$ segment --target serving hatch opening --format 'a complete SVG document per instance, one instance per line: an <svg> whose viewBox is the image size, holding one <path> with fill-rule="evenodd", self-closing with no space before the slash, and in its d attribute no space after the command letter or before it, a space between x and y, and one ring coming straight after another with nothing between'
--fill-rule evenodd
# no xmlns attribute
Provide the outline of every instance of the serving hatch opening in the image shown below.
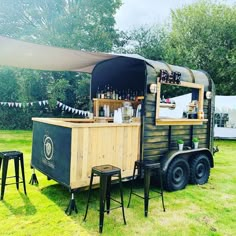
<svg viewBox="0 0 236 236"><path fill-rule="evenodd" d="M96 98L96 94L98 90L104 90L107 85L111 88L121 92L130 90L131 91L138 94L139 96L144 94L144 89L146 89L146 65L145 61L139 59L120 56L120 57L115 58L108 60L106 60L96 65L92 73L91 86L91 99Z"/></svg>

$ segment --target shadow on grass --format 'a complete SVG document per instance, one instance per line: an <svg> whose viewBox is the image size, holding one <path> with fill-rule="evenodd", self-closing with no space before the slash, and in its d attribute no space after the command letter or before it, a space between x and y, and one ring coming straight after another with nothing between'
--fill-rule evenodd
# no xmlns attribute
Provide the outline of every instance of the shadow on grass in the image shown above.
<svg viewBox="0 0 236 236"><path fill-rule="evenodd" d="M15 207L11 204L8 202L4 200L2 200L3 204L7 207L12 214L17 215L34 215L36 213L36 209L34 205L31 202L28 196L20 192L19 193L19 194L23 201L23 205L16 207ZM16 205L18 205L17 203Z"/></svg>
<svg viewBox="0 0 236 236"><path fill-rule="evenodd" d="M65 211L69 204L71 198L71 194L68 188L60 184L55 184L43 188L41 189L41 193L45 195L46 197L52 201L63 211ZM84 190L83 191L77 190L74 195L78 212L84 214L87 197L88 192ZM71 215L75 215L77 213L73 212L72 213Z"/></svg>
<svg viewBox="0 0 236 236"><path fill-rule="evenodd" d="M62 211L65 211L69 204L71 198L71 194L68 188L60 184L56 184L48 186L47 186L41 189L42 194L43 194L49 199L55 203ZM88 190L82 189L80 189L76 191L74 195L76 204L78 211L78 215L84 216L88 195ZM89 209L93 210L98 211L99 207L99 190L98 186L92 189L90 202ZM119 191L119 184L112 184L111 189L111 195L118 199L120 198ZM128 201L128 195L130 187L129 183L123 183L123 189L124 193L125 201ZM77 214L73 211L71 215L72 216L76 215Z"/></svg>

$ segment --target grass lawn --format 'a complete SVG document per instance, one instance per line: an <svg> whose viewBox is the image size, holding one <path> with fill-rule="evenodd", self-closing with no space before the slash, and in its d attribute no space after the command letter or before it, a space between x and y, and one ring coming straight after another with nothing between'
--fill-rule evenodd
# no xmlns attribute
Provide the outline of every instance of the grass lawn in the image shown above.
<svg viewBox="0 0 236 236"><path fill-rule="evenodd" d="M187 235L185 236L194 235L236 235L236 141L216 141L215 144L219 145L220 152L215 154L215 167L211 171L211 175L208 183L201 186L188 185L185 190L174 192L164 192L166 212L162 211L161 198L150 199L149 216L145 219L143 209L143 200L134 196L133 195L130 208L125 208L127 225L123 224L121 209L112 210L110 215L105 215L104 222L103 235L149 235ZM86 223L83 220L87 195L87 191L75 193L76 202L78 209L78 214L73 213L71 216L67 216L64 212L69 202L70 194L66 188L53 181L48 181L44 175L37 171L36 172L39 182L38 186L28 185L32 172L30 168L31 148L31 142L32 132L28 131L0 131L0 151L17 150L24 152L25 167L27 186L27 196L24 195L22 185L20 185L20 191L17 191L15 185L6 186L4 200L0 202L0 235L33 235L37 236L44 235L56 236L73 235L99 235L98 230L98 201L99 194L98 189L93 190L93 201L90 205ZM129 183L127 181L124 185L124 194L125 206L127 205L129 192ZM114 194L119 196L118 186L112 186ZM13 163L9 163L9 172L13 172Z"/></svg>

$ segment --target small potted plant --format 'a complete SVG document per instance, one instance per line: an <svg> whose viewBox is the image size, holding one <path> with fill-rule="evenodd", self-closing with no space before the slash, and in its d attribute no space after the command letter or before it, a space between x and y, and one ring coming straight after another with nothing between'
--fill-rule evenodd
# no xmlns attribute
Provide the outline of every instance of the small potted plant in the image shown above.
<svg viewBox="0 0 236 236"><path fill-rule="evenodd" d="M177 142L179 149L179 150L183 150L184 141L182 139L178 139Z"/></svg>
<svg viewBox="0 0 236 236"><path fill-rule="evenodd" d="M199 140L197 137L194 137L192 140L194 149L197 149L198 148Z"/></svg>

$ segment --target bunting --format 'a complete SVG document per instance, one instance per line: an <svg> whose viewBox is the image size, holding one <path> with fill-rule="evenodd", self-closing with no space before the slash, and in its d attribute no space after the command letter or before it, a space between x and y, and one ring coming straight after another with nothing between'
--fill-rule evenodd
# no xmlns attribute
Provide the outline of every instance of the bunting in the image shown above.
<svg viewBox="0 0 236 236"><path fill-rule="evenodd" d="M43 101L27 102L0 102L0 105L3 106L8 106L9 108L14 107L23 108L33 106L36 104L38 104L40 106L44 106L48 105L48 100L41 100ZM56 101L56 105L62 109L62 110L76 114L82 115L88 117L90 116L90 112L88 111L80 110L69 106L59 101Z"/></svg>

